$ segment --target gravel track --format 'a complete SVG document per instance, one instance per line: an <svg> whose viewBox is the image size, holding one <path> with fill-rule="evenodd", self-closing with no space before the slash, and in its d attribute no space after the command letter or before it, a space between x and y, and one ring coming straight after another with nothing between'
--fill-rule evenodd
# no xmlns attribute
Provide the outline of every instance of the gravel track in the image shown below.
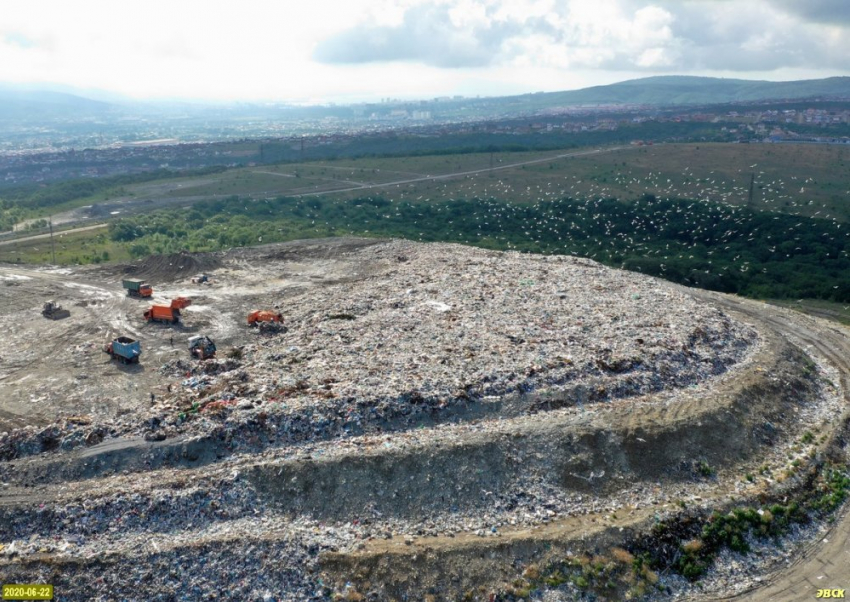
<svg viewBox="0 0 850 602"><path fill-rule="evenodd" d="M850 567L850 515L846 507L838 515L838 519L814 539L799 546L789 562L784 562L759 578L759 582L733 596L711 596L704 599L722 600L744 599L756 602L794 602L815 598L819 589L844 589L847 584L848 567ZM694 296L730 310L736 311L769 324L775 331L814 347L837 368L843 392L843 416L847 416L850 405L850 389L848 385L850 370L850 333L846 327L836 326L823 320L797 317L789 310L777 310L772 306L702 291L693 291ZM836 416L837 423L842 417Z"/></svg>

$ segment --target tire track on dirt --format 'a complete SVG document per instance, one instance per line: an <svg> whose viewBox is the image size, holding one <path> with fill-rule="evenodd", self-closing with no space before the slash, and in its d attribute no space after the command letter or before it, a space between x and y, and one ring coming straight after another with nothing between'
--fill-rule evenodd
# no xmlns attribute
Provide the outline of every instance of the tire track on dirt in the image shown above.
<svg viewBox="0 0 850 602"><path fill-rule="evenodd" d="M709 597L703 599L709 600L746 600L756 602L795 602L815 598L819 589L842 589L850 587L850 513L846 504L827 531L799 549L791 562L764 575L763 584L731 596ZM816 331L805 329L788 320L770 314L770 306L758 307L755 302L737 300L702 291L691 291L694 295L730 311L739 313L767 324L777 333L792 336L815 349L839 370L839 378L846 404L850 404L850 393L847 386L850 372L850 340L847 335L833 327L822 326Z"/></svg>

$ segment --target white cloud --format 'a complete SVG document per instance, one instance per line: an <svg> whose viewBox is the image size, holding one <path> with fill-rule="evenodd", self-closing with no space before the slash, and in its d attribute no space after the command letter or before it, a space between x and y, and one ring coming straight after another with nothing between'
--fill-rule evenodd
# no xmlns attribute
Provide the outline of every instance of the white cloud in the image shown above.
<svg viewBox="0 0 850 602"><path fill-rule="evenodd" d="M668 66L673 62L677 43L670 28L674 18L669 11L655 5L631 9L615 0L599 0L595 2L572 2L501 0L480 1L460 0L455 3L422 3L409 7L401 22L393 26L362 22L324 41L319 45L315 57L324 62L341 64L404 61L446 67L480 67L512 63L518 65L541 64L559 68L588 67L603 67L611 61L638 67Z"/></svg>
<svg viewBox="0 0 850 602"><path fill-rule="evenodd" d="M84 87L97 87L139 96L179 96L201 98L280 98L430 96L479 90L483 93L569 88L656 73L713 74L778 78L797 73L814 77L848 72L850 3L845 0L747 0L378 0L280 2L276 0L210 1L203 4L160 0L74 0L4 0L0 32L0 80L56 82Z"/></svg>

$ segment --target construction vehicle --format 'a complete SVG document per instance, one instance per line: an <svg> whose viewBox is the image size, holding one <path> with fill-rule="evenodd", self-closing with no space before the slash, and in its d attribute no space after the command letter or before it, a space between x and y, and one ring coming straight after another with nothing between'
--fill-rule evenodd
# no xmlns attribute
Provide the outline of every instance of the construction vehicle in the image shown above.
<svg viewBox="0 0 850 602"><path fill-rule="evenodd" d="M103 348L104 352L110 355L112 359L118 359L123 363L138 363L141 352L141 347L139 342L131 338L125 336L121 336L114 339Z"/></svg>
<svg viewBox="0 0 850 602"><path fill-rule="evenodd" d="M172 300L170 305L152 305L149 309L144 312L144 317L147 321L151 321L176 324L180 319L180 310L192 304L190 299L183 297L179 297Z"/></svg>
<svg viewBox="0 0 850 602"><path fill-rule="evenodd" d="M47 318L53 320L63 319L71 316L69 309L64 309L53 301L48 301L43 305L42 315Z"/></svg>
<svg viewBox="0 0 850 602"><path fill-rule="evenodd" d="M198 359L203 360L215 357L216 349L215 343L208 336L202 335L196 335L188 339L188 348L192 356Z"/></svg>
<svg viewBox="0 0 850 602"><path fill-rule="evenodd" d="M122 285L127 291L128 296L143 298L151 297L153 293L152 287L143 280L135 279L122 279Z"/></svg>
<svg viewBox="0 0 850 602"><path fill-rule="evenodd" d="M209 282L209 278L206 274L202 274L200 275L192 278L191 281L194 284L202 284L207 283Z"/></svg>
<svg viewBox="0 0 850 602"><path fill-rule="evenodd" d="M282 323L283 319L282 314L271 310L257 310L249 313L247 320L249 326L259 326L259 323L266 322L275 322Z"/></svg>

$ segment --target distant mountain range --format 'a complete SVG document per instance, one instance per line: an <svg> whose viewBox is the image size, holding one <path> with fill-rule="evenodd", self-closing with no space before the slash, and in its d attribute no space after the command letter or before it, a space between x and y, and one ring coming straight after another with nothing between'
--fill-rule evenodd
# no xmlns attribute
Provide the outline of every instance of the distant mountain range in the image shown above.
<svg viewBox="0 0 850 602"><path fill-rule="evenodd" d="M84 117L106 113L114 108L112 104L72 94L54 91L27 89L9 85L0 85L0 119L17 120L33 120L45 118L63 118Z"/></svg>
<svg viewBox="0 0 850 602"><path fill-rule="evenodd" d="M175 101L142 102L98 90L79 90L65 86L46 85L39 89L31 85L0 84L0 131L5 136L19 136L10 144L33 144L36 139L47 143L60 139L73 146L162 137L207 141L236 136L263 137L276 130L245 130L245 124L249 122L285 125L290 133L299 134L358 126L377 118L398 126L417 111L428 116L405 122L410 125L432 125L445 123L522 118L578 107L640 105L659 109L763 101L850 100L850 76L813 80L777 82L683 76L657 76L571 91L537 93L499 97L438 99L342 105L295 106L271 103L217 103L203 104ZM50 133L43 127L50 124Z"/></svg>
<svg viewBox="0 0 850 602"><path fill-rule="evenodd" d="M658 76L625 81L609 85L592 87L573 91L529 94L505 98L505 100L514 99L525 105L539 109L561 106L612 104L636 104L660 106L723 104L729 103L820 98L839 98L850 99L850 77L834 77L825 79L778 82L687 76Z"/></svg>
<svg viewBox="0 0 850 602"><path fill-rule="evenodd" d="M641 105L662 106L718 104L772 100L827 99L850 98L850 77L834 77L824 79L778 82L685 76L657 76L571 91L551 92L451 101L470 105L499 107L519 113L526 113L551 108L584 105ZM143 103L122 102L118 97L110 102L90 98L80 94L0 84L0 118L10 119L25 118L89 116L132 107L138 110ZM164 107L164 103L149 103L147 108ZM253 103L239 103L240 107L249 108ZM184 110L194 105L182 104Z"/></svg>

